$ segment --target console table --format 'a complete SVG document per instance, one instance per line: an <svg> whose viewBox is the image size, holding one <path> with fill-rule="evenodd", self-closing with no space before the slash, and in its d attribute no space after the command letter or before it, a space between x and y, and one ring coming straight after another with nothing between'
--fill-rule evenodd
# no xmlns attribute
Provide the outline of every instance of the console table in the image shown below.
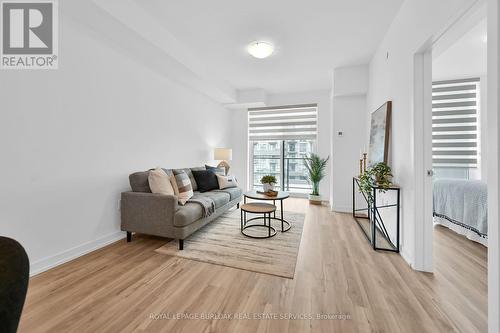
<svg viewBox="0 0 500 333"><path fill-rule="evenodd" d="M393 185L387 189L387 192L395 192L396 200L392 202L381 205L377 203L377 193L382 188L373 186L371 194L374 200L370 200L368 196L364 193L359 191L360 186L358 177L353 177L352 184L353 188L353 192L352 196L353 200L353 207L352 214L354 219L373 248L375 250L380 250L400 253L400 247L400 196L401 190L399 186ZM391 209L395 210L390 221L384 221L381 215L381 210ZM360 193L363 201L366 208L357 208L356 203L356 193ZM388 231L388 226L392 226L392 230L396 229L396 233L395 237L391 237ZM386 224L392 222L392 225ZM367 214L360 214L364 212Z"/></svg>

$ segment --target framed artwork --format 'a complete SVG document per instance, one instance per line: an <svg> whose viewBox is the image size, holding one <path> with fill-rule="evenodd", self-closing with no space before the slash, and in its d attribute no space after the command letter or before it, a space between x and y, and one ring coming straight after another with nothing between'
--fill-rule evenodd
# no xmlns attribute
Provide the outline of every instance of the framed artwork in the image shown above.
<svg viewBox="0 0 500 333"><path fill-rule="evenodd" d="M388 163L389 140L391 123L392 103L393 102L389 101L371 113L371 117L370 136L370 140L368 156L368 165L371 166L381 162Z"/></svg>

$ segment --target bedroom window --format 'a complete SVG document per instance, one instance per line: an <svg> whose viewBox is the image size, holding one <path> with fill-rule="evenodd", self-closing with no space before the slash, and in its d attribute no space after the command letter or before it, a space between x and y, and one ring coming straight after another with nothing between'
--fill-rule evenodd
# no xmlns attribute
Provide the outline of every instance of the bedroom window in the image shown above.
<svg viewBox="0 0 500 333"><path fill-rule="evenodd" d="M479 118L480 82L478 77L469 79L451 80L433 82L432 93L432 139L433 167L438 169L446 169L448 174L463 175L456 178L468 178L469 169L478 167L479 159Z"/></svg>
<svg viewBox="0 0 500 333"><path fill-rule="evenodd" d="M249 109L248 118L249 151L251 188L257 190L263 189L259 181L263 175L274 175L278 181L277 188L294 193L308 193L312 187L307 183L306 169L302 160L310 153L314 152L317 134L317 105L313 104L303 105L266 108L257 108Z"/></svg>

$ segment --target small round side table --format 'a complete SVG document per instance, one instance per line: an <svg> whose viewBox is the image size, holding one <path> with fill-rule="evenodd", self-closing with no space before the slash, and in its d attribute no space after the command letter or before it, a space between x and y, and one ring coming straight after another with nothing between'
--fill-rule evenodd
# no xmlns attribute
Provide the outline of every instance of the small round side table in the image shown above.
<svg viewBox="0 0 500 333"><path fill-rule="evenodd" d="M248 203L243 204L240 208L241 220L241 233L248 237L261 239L264 238L269 238L275 236L277 232L275 228L271 226L271 213L275 213L276 207L272 204L253 202L255 203ZM251 228L262 228L267 229L267 235L258 236L250 235L244 231ZM247 213L258 214L263 214L263 216L254 217L254 218L247 220L246 215ZM259 219L263 219L264 224L252 224L248 225L248 222Z"/></svg>

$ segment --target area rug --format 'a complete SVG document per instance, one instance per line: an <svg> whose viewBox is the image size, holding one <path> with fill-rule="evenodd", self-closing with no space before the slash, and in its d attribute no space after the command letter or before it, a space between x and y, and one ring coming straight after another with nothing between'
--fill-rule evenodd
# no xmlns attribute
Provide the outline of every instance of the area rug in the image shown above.
<svg viewBox="0 0 500 333"><path fill-rule="evenodd" d="M283 277L293 279L302 233L305 215L299 213L285 212L284 217L292 226L288 232L281 232L281 223L276 220L272 220L272 226L276 228L277 233L274 237L265 239L255 239L244 236L240 231L240 210L234 210L226 213L208 225L196 232L184 241L184 250L178 250L178 241L171 241L156 250L157 253L185 258L198 261ZM252 223L263 223L259 222L253 220ZM275 215L279 217L279 210ZM249 214L248 218L253 217Z"/></svg>

